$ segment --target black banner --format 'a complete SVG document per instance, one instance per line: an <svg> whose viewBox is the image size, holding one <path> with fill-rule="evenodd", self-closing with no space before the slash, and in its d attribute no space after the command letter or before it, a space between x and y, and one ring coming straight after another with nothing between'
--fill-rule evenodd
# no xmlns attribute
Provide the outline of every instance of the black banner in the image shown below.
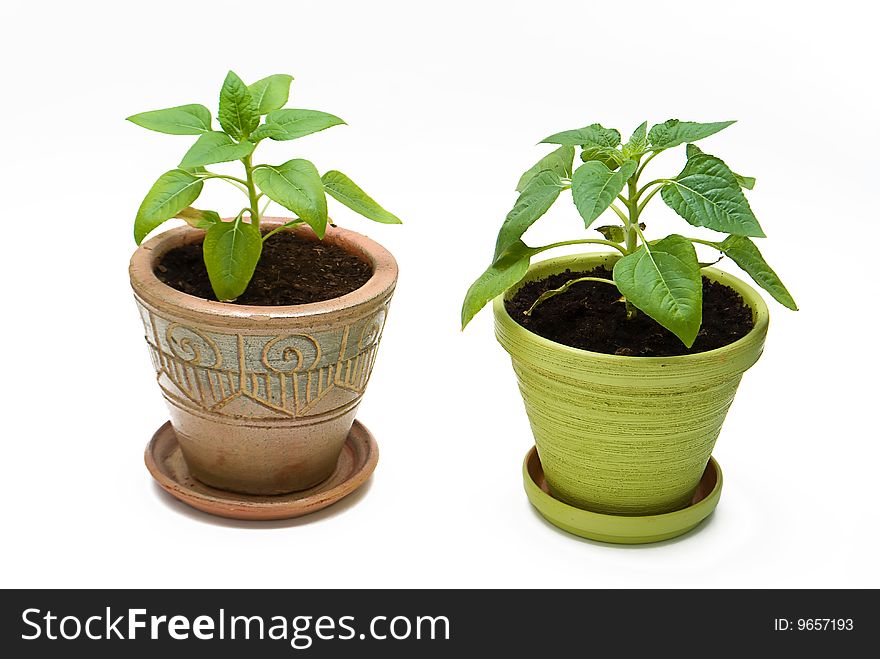
<svg viewBox="0 0 880 659"><path fill-rule="evenodd" d="M614 650L619 656L658 651L666 654L724 651L782 650L815 653L870 647L880 639L876 591L630 590L512 590L478 591L444 590L217 590L213 591L119 590L2 591L0 647L6 656L65 657L79 650L91 657L116 657L134 647L160 652L162 657L226 656L291 657L336 657L359 653L389 657L446 657L463 650L545 654L579 649L585 655Z"/></svg>

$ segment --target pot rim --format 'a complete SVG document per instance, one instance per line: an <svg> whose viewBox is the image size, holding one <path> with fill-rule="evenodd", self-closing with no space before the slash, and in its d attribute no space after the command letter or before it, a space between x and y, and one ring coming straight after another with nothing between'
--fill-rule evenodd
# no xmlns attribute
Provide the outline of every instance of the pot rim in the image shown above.
<svg viewBox="0 0 880 659"><path fill-rule="evenodd" d="M561 264L563 270L578 262L593 260L606 262L619 260L620 255L609 252L585 252L554 257L532 263L523 279L493 300L493 311L496 322L504 324L507 330L526 336L541 347L577 357L616 362L627 360L648 365L655 364L683 363L691 361L724 357L725 353L734 352L748 344L761 342L769 325L769 310L762 296L746 282L731 274L713 267L707 267L700 269L712 280L728 286L738 292L753 311L754 326L748 333L736 341L712 350L683 355L650 357L618 355L596 352L565 345L540 336L516 322L507 312L504 301L529 280L529 276L539 269L550 270Z"/></svg>
<svg viewBox="0 0 880 659"><path fill-rule="evenodd" d="M295 305L262 306L258 305L242 305L199 298L177 290L162 282L154 273L154 266L163 255L175 247L201 241L204 236L204 231L185 225L162 232L139 246L132 255L129 266L130 281L136 295L155 306L159 303L172 306L205 317L239 318L248 321L264 321L282 319L301 319L338 312L369 303L377 298L389 295L395 287L398 275L397 261L386 248L364 235L344 228L328 226L324 240L366 260L373 267L373 273L366 283L350 293L324 301ZM274 228L288 222L292 218L264 217L260 226ZM311 227L301 225L290 229L295 233L315 237Z"/></svg>

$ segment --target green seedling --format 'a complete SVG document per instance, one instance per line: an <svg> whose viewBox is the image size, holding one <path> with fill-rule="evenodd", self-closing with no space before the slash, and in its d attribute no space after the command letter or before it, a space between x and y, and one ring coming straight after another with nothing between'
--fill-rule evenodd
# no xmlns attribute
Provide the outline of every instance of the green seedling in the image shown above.
<svg viewBox="0 0 880 659"><path fill-rule="evenodd" d="M783 306L796 311L794 300L751 239L765 236L742 190L752 190L756 179L736 174L720 158L707 154L693 144L730 126L733 122L699 123L670 120L647 129L647 122L641 124L624 145L619 132L597 124L556 134L541 141L559 146L522 175L516 188L520 195L500 228L491 265L470 287L462 308L462 329L485 304L522 280L533 256L555 247L578 244L600 245L619 251L621 256L613 267L613 279L585 278L617 287L630 319L641 311L672 332L688 347L692 346L702 323L702 268L711 264L699 263L694 244L709 246L731 259ZM565 190L569 191L587 230L609 208L621 223L594 227L603 237L575 239L532 248L521 240L526 230L542 216ZM641 214L658 192L665 203L690 224L728 235L716 241L672 234L656 241L646 239ZM687 161L682 171L673 178L656 178L640 186L640 179L647 165L660 153L685 144ZM564 292L580 278L539 296L527 315L547 299ZM582 165L572 168L579 148Z"/></svg>
<svg viewBox="0 0 880 659"><path fill-rule="evenodd" d="M385 224L400 224L400 219L384 209L343 173L331 169L322 176L312 162L298 158L277 165L253 164L254 151L263 139L287 142L346 122L338 117L321 111L284 108L288 100L292 77L284 74L271 75L248 86L230 70L220 90L218 118L221 130L214 130L210 110L199 103L141 113L128 117L129 121L148 129L166 134L199 136L176 167L160 176L141 204L135 219L134 236L138 245L151 232L169 219L178 218L205 232L203 247L205 265L216 297L222 301L234 301L248 286L260 258L263 242L277 231L306 223L322 240L329 222L326 194L368 219ZM205 181L215 179L234 185L247 196L247 205L230 221L222 221L218 212L191 207L202 192ZM271 200L296 214L291 221L269 232L260 232L260 220ZM242 177L210 172L205 166L239 160L245 169Z"/></svg>

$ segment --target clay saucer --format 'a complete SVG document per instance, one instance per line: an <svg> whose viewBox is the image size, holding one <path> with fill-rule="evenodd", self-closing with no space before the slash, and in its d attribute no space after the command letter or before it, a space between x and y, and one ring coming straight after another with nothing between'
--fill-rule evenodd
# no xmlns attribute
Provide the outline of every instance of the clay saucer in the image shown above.
<svg viewBox="0 0 880 659"><path fill-rule="evenodd" d="M145 451L145 463L151 474L162 488L177 499L201 511L224 517L245 520L274 520L298 517L326 508L354 491L365 482L374 470L378 461L378 447L372 435L363 424L355 421L350 431L334 472L328 479L310 489L287 494L266 496L237 493L214 488L199 482L190 473L171 425L168 421L157 430Z"/></svg>
<svg viewBox="0 0 880 659"><path fill-rule="evenodd" d="M689 506L673 512L644 516L633 516L604 514L578 508L557 499L550 492L536 448L532 447L526 456L523 466L523 476L526 493L531 503L547 521L561 529L578 536L603 542L622 544L646 544L674 538L688 532L702 522L716 507L720 497L723 481L720 467L714 458L710 459Z"/></svg>

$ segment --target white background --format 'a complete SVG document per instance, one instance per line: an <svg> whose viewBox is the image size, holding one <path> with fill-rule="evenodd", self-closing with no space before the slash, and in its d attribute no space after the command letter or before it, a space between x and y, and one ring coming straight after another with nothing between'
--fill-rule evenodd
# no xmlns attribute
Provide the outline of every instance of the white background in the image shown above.
<svg viewBox="0 0 880 659"><path fill-rule="evenodd" d="M877 246L878 116L876 19L865 2L440 2L50 2L4 2L0 10L2 86L2 211L3 353L2 528L0 582L4 586L431 587L880 586L877 560ZM773 303L766 353L744 380L716 449L726 483L717 513L694 534L661 545L626 548L581 541L542 522L523 494L519 467L532 439L507 356L494 340L487 310L460 334L457 320L463 292L489 261L498 226L514 201L517 177L549 149L533 145L548 134L598 121L628 133L646 118L652 125L672 117L697 121L739 120L736 125L700 144L758 182L749 199L769 237L760 247L802 306L795 314ZM325 169L341 168L406 222L402 227L376 225L340 210L336 221L383 242L399 259L401 276L374 376L359 414L381 444L381 462L369 486L331 509L299 520L263 524L226 521L189 510L155 487L142 463L142 448L167 417L148 357L126 274L134 212L155 177L175 165L194 138L153 134L122 120L131 113L197 101L215 109L218 89L229 67L248 81L281 71L295 75L291 106L332 111L350 124L292 142L261 145L257 157L270 163L306 156ZM565 198L526 237L531 244L584 235L576 210ZM650 234L685 225L657 197L646 214ZM236 212L236 192L219 184L203 193L209 207ZM684 155L670 152L649 166L658 176L678 173Z"/></svg>

